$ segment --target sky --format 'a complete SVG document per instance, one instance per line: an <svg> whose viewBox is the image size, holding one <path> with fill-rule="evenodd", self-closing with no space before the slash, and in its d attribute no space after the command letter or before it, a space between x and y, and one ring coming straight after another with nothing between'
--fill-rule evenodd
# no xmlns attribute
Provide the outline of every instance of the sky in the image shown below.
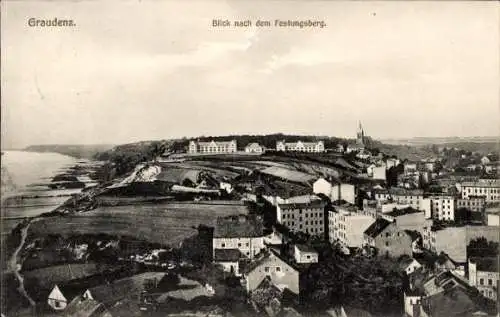
<svg viewBox="0 0 500 317"><path fill-rule="evenodd" d="M1 108L2 148L22 147L33 144L116 144L146 140L215 135L285 133L355 137L358 120L362 122L366 134L378 139L391 138L464 136L499 136L499 21L499 8L497 2L425 2L373 1L369 2L315 1L215 1L127 1L123 2L67 1L28 2L11 0L1 2ZM287 20L324 20L325 28L255 27L256 20ZM51 19L56 18L74 20L74 27L30 27L27 19ZM253 27L213 27L213 19L252 20Z"/></svg>

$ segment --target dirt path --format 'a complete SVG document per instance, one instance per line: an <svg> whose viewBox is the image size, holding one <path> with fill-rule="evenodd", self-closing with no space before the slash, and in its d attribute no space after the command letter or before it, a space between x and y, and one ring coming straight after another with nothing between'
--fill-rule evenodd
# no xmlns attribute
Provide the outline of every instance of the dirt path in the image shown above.
<svg viewBox="0 0 500 317"><path fill-rule="evenodd" d="M14 273L19 283L18 291L28 300L31 306L35 306L36 304L34 300L29 296L24 287L24 279L20 272L21 267L18 262L18 254L23 248L26 241L27 235L28 230L31 223L32 222L28 222L21 230L21 240L19 245L11 257L9 261L9 266L10 270Z"/></svg>

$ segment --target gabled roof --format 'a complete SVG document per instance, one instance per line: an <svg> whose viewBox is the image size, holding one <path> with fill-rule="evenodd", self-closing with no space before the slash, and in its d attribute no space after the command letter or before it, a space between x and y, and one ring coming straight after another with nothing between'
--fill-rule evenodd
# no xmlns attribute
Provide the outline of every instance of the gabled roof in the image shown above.
<svg viewBox="0 0 500 317"><path fill-rule="evenodd" d="M214 261L217 262L237 262L241 257L242 259L242 254L239 249L215 249L214 252Z"/></svg>
<svg viewBox="0 0 500 317"><path fill-rule="evenodd" d="M106 310L103 304L91 299L84 299L77 297L68 305L64 311L64 316L71 317L89 317L100 316Z"/></svg>
<svg viewBox="0 0 500 317"><path fill-rule="evenodd" d="M257 268L264 263L272 256L276 257L296 271L300 271L300 268L292 263L284 257L280 255L278 251L277 251L272 248L270 248L265 251L263 251L260 257L252 262L247 266L243 269L245 275L251 272Z"/></svg>
<svg viewBox="0 0 500 317"><path fill-rule="evenodd" d="M377 218L377 220L364 231L364 235L365 234L373 238L377 237L380 233L388 227L388 226L393 223L383 218Z"/></svg>

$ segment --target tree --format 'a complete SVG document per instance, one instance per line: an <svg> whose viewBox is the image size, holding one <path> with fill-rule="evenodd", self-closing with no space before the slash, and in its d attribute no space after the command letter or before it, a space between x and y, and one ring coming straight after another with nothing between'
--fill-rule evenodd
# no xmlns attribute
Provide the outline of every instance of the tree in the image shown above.
<svg viewBox="0 0 500 317"><path fill-rule="evenodd" d="M467 257L486 257L490 256L493 257L499 255L499 244L493 241L489 241L484 237L480 237L471 241L467 247Z"/></svg>

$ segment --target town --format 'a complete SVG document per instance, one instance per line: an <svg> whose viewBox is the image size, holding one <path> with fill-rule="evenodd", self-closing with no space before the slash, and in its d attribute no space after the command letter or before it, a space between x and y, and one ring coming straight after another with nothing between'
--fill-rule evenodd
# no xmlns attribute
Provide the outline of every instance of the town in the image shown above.
<svg viewBox="0 0 500 317"><path fill-rule="evenodd" d="M498 155L434 146L430 156L415 161L383 153L365 133L360 122L353 142L332 142L326 139L308 137L259 141L257 137L242 145L234 138L210 138L148 144L153 150L150 158L132 163L113 157L119 147L108 153L101 153L99 159L109 161L99 185L89 187L56 211L29 223L20 265L26 291L38 316L134 316L412 316L498 316L500 183L497 178Z"/></svg>

